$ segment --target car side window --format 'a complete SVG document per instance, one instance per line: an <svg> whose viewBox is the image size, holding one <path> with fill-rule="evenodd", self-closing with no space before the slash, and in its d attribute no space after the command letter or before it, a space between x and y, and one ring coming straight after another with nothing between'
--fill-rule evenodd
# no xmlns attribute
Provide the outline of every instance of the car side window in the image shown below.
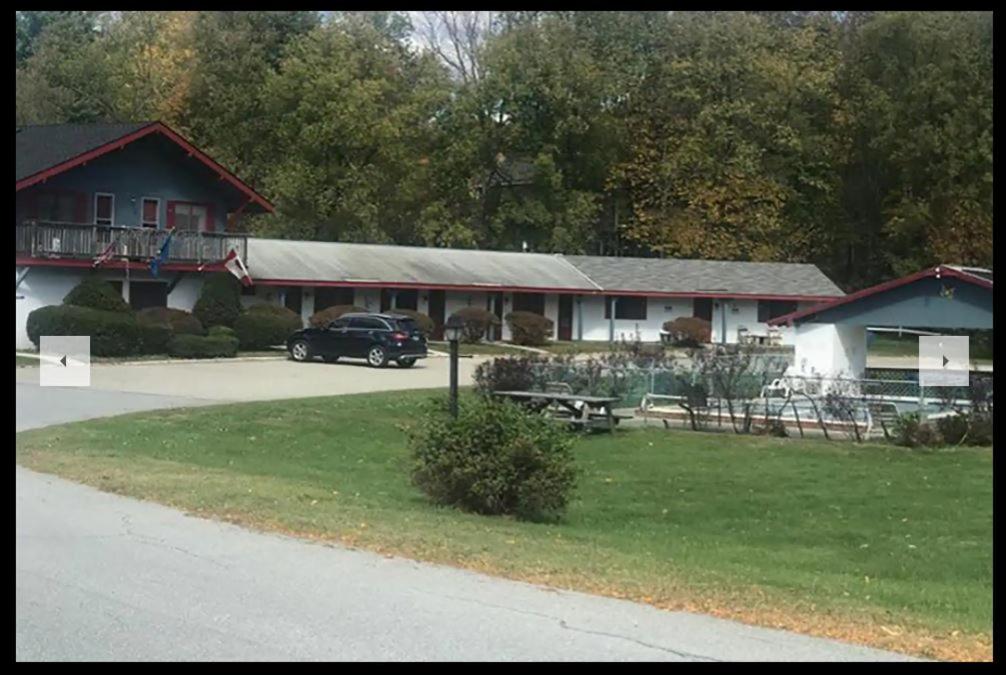
<svg viewBox="0 0 1006 675"><path fill-rule="evenodd" d="M387 327L381 320L369 317L355 317L350 320L350 328L369 330L375 330L386 329Z"/></svg>
<svg viewBox="0 0 1006 675"><path fill-rule="evenodd" d="M331 322L328 326L328 330L334 330L345 329L349 323L348 319L338 319Z"/></svg>

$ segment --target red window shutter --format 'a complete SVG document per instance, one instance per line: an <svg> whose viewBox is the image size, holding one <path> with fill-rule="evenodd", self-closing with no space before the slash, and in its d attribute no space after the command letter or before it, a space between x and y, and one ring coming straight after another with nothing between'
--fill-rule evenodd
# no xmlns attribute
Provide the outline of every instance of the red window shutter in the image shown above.
<svg viewBox="0 0 1006 675"><path fill-rule="evenodd" d="M75 199L75 222L80 223L87 223L87 195L82 193L77 193Z"/></svg>
<svg viewBox="0 0 1006 675"><path fill-rule="evenodd" d="M167 204L167 227L170 229L174 228L175 222L175 202L169 201Z"/></svg>
<svg viewBox="0 0 1006 675"><path fill-rule="evenodd" d="M206 232L214 232L216 229L216 224L214 218L214 208L213 204L206 204L206 210L207 214L206 217Z"/></svg>

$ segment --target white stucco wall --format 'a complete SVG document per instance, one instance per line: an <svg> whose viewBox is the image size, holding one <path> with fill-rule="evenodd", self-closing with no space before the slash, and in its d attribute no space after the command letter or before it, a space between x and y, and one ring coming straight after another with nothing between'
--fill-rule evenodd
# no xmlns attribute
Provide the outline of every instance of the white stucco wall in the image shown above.
<svg viewBox="0 0 1006 675"><path fill-rule="evenodd" d="M634 340L637 329L643 342L659 341L661 328L665 322L681 317L692 316L693 308L691 298L652 298L647 298L647 311L645 320L634 320L616 319L614 328L615 340ZM583 296L582 301L582 339L588 341L608 341L610 334L610 320L604 317L604 296ZM576 302L574 300L573 313L573 338L577 339L578 334ZM557 314L555 319L557 325Z"/></svg>
<svg viewBox="0 0 1006 675"><path fill-rule="evenodd" d="M30 269L16 292L16 350L35 350L35 345L29 340L26 330L27 317L33 311L44 306L61 304L64 297L83 277L85 270L75 270L35 267ZM16 268L16 278L20 270Z"/></svg>
<svg viewBox="0 0 1006 675"><path fill-rule="evenodd" d="M182 278L168 295L167 304L169 308L179 309L191 312L200 294L204 280L202 276L191 275Z"/></svg>
<svg viewBox="0 0 1006 675"><path fill-rule="evenodd" d="M841 375L855 377L862 377L866 366L866 331L865 326L839 324L807 323L796 327L792 333L794 348L794 364L791 370L791 374L834 376Z"/></svg>

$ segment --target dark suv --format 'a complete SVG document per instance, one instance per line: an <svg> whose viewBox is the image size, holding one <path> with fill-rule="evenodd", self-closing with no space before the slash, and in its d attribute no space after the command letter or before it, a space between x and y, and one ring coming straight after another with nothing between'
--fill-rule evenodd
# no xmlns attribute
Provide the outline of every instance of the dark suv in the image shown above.
<svg viewBox="0 0 1006 675"><path fill-rule="evenodd" d="M401 367L407 368L413 366L417 359L427 357L426 339L411 317L391 314L352 313L343 315L324 328L307 328L295 332L287 340L288 350L293 360L300 362L309 361L321 356L326 362L335 362L341 357L365 358L372 367L383 367L390 361L394 361Z"/></svg>

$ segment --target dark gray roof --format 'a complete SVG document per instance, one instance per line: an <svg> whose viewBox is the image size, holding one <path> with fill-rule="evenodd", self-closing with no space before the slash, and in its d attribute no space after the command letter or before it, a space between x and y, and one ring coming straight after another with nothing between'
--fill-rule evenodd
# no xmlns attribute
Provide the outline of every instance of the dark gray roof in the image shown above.
<svg viewBox="0 0 1006 675"><path fill-rule="evenodd" d="M22 180L150 125L151 121L128 123L64 124L16 127L16 181Z"/></svg>
<svg viewBox="0 0 1006 675"><path fill-rule="evenodd" d="M844 296L843 292L813 264L616 257L586 256L570 256L564 257L605 291L620 291L682 293L703 293L749 295L820 296Z"/></svg>

